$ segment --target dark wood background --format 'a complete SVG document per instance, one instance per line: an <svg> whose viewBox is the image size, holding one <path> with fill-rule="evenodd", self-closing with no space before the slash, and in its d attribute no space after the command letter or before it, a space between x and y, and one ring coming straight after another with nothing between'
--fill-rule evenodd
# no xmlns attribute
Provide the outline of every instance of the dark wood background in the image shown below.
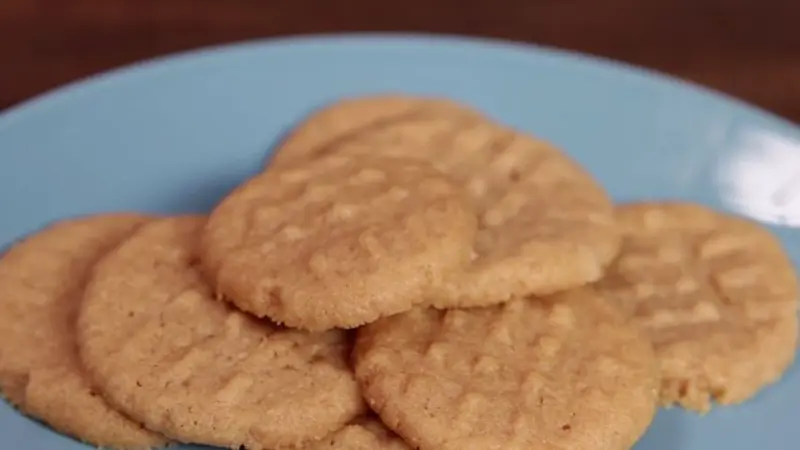
<svg viewBox="0 0 800 450"><path fill-rule="evenodd" d="M0 0L0 110L60 84L120 65L161 54L208 45L260 37L320 32L353 31L424 31L497 37L540 43L602 55L664 71L722 90L800 122L800 0L299 0Z"/></svg>

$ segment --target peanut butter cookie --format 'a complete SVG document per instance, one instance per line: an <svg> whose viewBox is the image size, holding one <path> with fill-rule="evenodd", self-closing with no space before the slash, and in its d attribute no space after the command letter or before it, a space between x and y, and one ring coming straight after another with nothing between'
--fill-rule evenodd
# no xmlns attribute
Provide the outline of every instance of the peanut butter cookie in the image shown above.
<svg viewBox="0 0 800 450"><path fill-rule="evenodd" d="M322 440L308 446L303 450L412 450L409 446L398 436L386 428L376 417L363 417Z"/></svg>
<svg viewBox="0 0 800 450"><path fill-rule="evenodd" d="M424 162L378 156L337 154L312 160L302 164L272 168L245 183L226 198L211 213L201 247L203 265L219 293L241 309L292 327L318 331L334 328L352 328L411 308L425 298L453 272L461 273L469 263L476 232L476 218L461 190L445 176Z"/></svg>
<svg viewBox="0 0 800 450"><path fill-rule="evenodd" d="M413 449L429 450L567 448L574 450L628 450L647 428L656 410L658 372L652 349L633 327L626 326L617 311L591 290L580 289L546 298L513 300L502 305L461 310L418 309L383 319L359 329L354 357L356 374L368 402L387 426L404 438Z"/></svg>
<svg viewBox="0 0 800 450"><path fill-rule="evenodd" d="M99 394L85 372L79 359L74 321L81 302L84 287L93 266L105 253L112 249L148 219L135 215L117 214L92 216L60 222L17 243L0 260L0 388L9 401L25 413L42 420L58 430L93 445L121 449L147 449L164 445L167 439L145 429L108 405Z"/></svg>
<svg viewBox="0 0 800 450"><path fill-rule="evenodd" d="M480 117L479 113L464 105L442 98L394 94L377 94L373 95L346 98L327 105L315 111L299 124L279 145L274 156L269 162L269 166L278 166L288 163L303 162L311 156L318 157L317 150L334 142L349 137L365 129L425 117L448 116L467 116Z"/></svg>
<svg viewBox="0 0 800 450"><path fill-rule="evenodd" d="M442 117L411 120L364 131L352 139L337 144L335 151L341 154L379 154L419 159L428 162L454 180L466 192L478 215L478 232L475 246L476 256L468 270L447 280L430 300L436 307L466 307L491 305L530 294L547 295L598 280L619 250L620 237L614 222L612 203L603 188L583 168L554 146L534 137L485 120L471 117Z"/></svg>
<svg viewBox="0 0 800 450"><path fill-rule="evenodd" d="M622 252L598 287L606 292L620 307L653 341L662 372L661 402L666 405L677 404L702 413L710 409L712 399L721 404L738 403L752 396L762 387L777 380L793 360L796 348L798 287L795 270L778 242L767 230L748 220L717 212L698 205L675 203L638 203L618 207L617 216L624 235Z"/></svg>
<svg viewBox="0 0 800 450"><path fill-rule="evenodd" d="M318 440L339 429L363 412L363 404L358 387L347 364L350 347L346 335L339 331L316 334L282 328L267 322L257 320L216 300L197 267L197 246L206 218L189 216L161 220L143 227L99 263L88 286L78 321L81 354L86 367L111 403L148 426L180 441L236 448L242 445L251 450L261 450L301 445L307 441Z"/></svg>

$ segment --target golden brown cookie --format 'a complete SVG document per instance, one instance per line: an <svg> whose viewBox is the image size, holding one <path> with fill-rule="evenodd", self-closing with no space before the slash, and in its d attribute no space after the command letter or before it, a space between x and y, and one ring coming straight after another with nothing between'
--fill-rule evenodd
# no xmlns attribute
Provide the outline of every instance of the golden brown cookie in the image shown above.
<svg viewBox="0 0 800 450"><path fill-rule="evenodd" d="M613 206L603 188L582 168L554 146L528 135L482 119L445 117L413 120L361 132L356 138L337 144L336 152L340 154L375 154L411 157L427 161L449 176L467 192L479 216L479 229L476 242L477 257L465 275L450 278L431 300L436 307L486 306L529 294L546 295L598 280L619 249L620 237L613 220Z"/></svg>
<svg viewBox="0 0 800 450"><path fill-rule="evenodd" d="M470 116L479 117L479 113L464 105L442 98L416 96L397 94L380 94L347 98L337 101L315 111L295 128L279 145L273 158L268 164L274 166L308 160L309 153L314 153L318 148L353 135L364 129L421 117L452 116Z"/></svg>
<svg viewBox="0 0 800 450"><path fill-rule="evenodd" d="M78 321L81 352L84 363L110 402L148 426L178 440L234 448L243 445L250 450L270 449L301 444L307 440L320 439L343 426L364 410L359 390L347 365L349 347L346 335L338 331L317 334L285 329L253 318L214 299L212 290L204 283L197 265L196 247L205 222L202 217L180 217L161 220L143 227L96 266L93 279L88 286Z"/></svg>
<svg viewBox="0 0 800 450"><path fill-rule="evenodd" d="M609 294L654 343L663 375L660 399L665 406L676 403L690 409L704 412L710 409L712 399L721 404L737 403L751 397L762 387L777 380L794 359L797 334L797 310L798 289L795 271L777 240L766 230L752 222L695 205L676 203L638 203L618 207L617 216L624 235L622 252L598 287Z"/></svg>
<svg viewBox="0 0 800 450"><path fill-rule="evenodd" d="M399 436L389 430L376 418L370 416L361 418L346 426L322 440L306 446L303 450L412 450Z"/></svg>
<svg viewBox="0 0 800 450"><path fill-rule="evenodd" d="M380 320L359 330L354 354L355 372L368 402L386 425L405 439L411 447L426 450L500 449L521 450L541 447L577 450L628 450L645 430L655 414L658 383L657 365L651 347L633 327L625 326L622 318L604 299L587 289L579 289L547 298L514 300L498 306L460 310L419 309Z"/></svg>
<svg viewBox="0 0 800 450"><path fill-rule="evenodd" d="M31 416L41 419L56 429L93 445L115 448L143 449L162 446L166 439L143 428L109 406L98 394L85 374L77 352L74 320L81 301L84 285L95 262L148 219L140 216L120 214L95 216L59 222L17 243L0 260L0 388L9 401Z"/></svg>
<svg viewBox="0 0 800 450"><path fill-rule="evenodd" d="M476 230L476 218L461 190L446 177L429 165L419 161L368 155L350 156L341 154L318 158L301 165L272 168L245 183L220 203L210 216L201 246L203 266L219 293L243 310L294 327L310 330L355 327L382 317L410 309L452 272L460 272L469 263Z"/></svg>

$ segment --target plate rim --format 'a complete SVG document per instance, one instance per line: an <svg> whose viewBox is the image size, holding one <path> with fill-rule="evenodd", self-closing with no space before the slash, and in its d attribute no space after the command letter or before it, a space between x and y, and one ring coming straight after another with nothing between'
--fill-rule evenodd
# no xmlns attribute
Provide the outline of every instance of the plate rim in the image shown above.
<svg viewBox="0 0 800 450"><path fill-rule="evenodd" d="M349 51L379 46L405 46L416 51L452 52L458 50L471 49L484 55L494 54L523 59L536 58L560 65L567 65L584 71L589 70L599 71L632 82L643 84L646 88L659 90L668 89L678 93L688 94L704 102L711 102L749 115L755 119L766 120L792 134L800 135L800 124L748 101L714 88L655 69L600 55L535 43L491 37L480 37L442 33L400 32L345 32L341 33L314 33L241 40L163 54L97 72L49 89L14 104L0 111L0 134L15 122L42 113L61 103L68 103L94 91L163 71L170 72L183 65L203 60L211 60L227 54L252 52L259 49L266 52L289 51L311 51L330 50Z"/></svg>

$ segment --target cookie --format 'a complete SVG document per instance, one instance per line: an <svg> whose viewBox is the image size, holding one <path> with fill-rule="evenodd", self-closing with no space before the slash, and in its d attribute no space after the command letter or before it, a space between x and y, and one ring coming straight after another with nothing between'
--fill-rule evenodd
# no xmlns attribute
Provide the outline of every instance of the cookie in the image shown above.
<svg viewBox="0 0 800 450"><path fill-rule="evenodd" d="M334 328L353 328L385 316L408 310L423 299L452 272L460 272L469 262L476 231L476 218L461 190L442 174L423 162L369 155L351 156L341 154L318 158L299 165L272 168L248 181L223 200L211 214L201 244L203 266L219 293L245 311L293 327L316 331Z"/></svg>
<svg viewBox="0 0 800 450"><path fill-rule="evenodd" d="M398 436L386 428L376 417L363 417L322 440L307 446L302 450L412 450L409 446Z"/></svg>
<svg viewBox="0 0 800 450"><path fill-rule="evenodd" d="M663 376L660 399L664 405L677 404L689 409L704 412L710 410L712 400L725 405L740 402L754 395L760 388L777 380L794 359L797 334L797 311L798 286L795 271L777 240L765 229L752 222L695 205L676 203L640 203L620 206L617 215L624 237L622 252L598 286L616 300L620 308L647 334L654 344Z"/></svg>
<svg viewBox="0 0 800 450"><path fill-rule="evenodd" d="M120 214L92 216L57 223L21 241L9 249L0 260L0 388L8 400L22 411L47 423L55 429L96 446L143 449L162 446L167 439L143 428L109 406L96 391L83 369L78 355L74 320L80 304L85 283L95 262L145 221L144 217Z"/></svg>
<svg viewBox="0 0 800 450"><path fill-rule="evenodd" d="M442 115L449 116L467 116L480 117L479 113L464 105L442 98L392 94L379 94L346 98L335 102L315 111L295 128L279 145L274 156L268 164L275 166L307 160L310 153L315 153L318 148L355 134L364 129L416 118Z"/></svg>
<svg viewBox="0 0 800 450"><path fill-rule="evenodd" d="M322 438L343 426L364 410L358 387L347 365L349 343L346 335L339 331L317 334L285 329L251 317L216 300L197 267L196 247L206 218L187 216L161 220L145 226L98 263L87 289L78 320L79 340L83 362L110 402L148 426L180 441L236 448L242 445L251 450L280 448Z"/></svg>
<svg viewBox="0 0 800 450"><path fill-rule="evenodd" d="M628 450L644 431L655 413L658 382L657 366L652 349L633 327L625 326L622 318L605 300L592 291L584 288L545 298L514 300L497 306L459 310L418 309L380 320L359 330L354 354L355 372L368 402L385 424L405 439L411 447L426 450L496 449L519 450L541 447L580 450Z"/></svg>
<svg viewBox="0 0 800 450"><path fill-rule="evenodd" d="M620 237L613 219L613 206L604 189L582 168L554 146L528 135L482 119L440 117L435 119L425 118L361 132L357 137L337 145L336 152L342 154L375 154L410 157L427 161L454 180L468 195L479 217L479 229L475 249L477 255L466 274L449 279L431 300L435 307L487 306L530 294L547 295L598 280L619 249Z"/></svg>

